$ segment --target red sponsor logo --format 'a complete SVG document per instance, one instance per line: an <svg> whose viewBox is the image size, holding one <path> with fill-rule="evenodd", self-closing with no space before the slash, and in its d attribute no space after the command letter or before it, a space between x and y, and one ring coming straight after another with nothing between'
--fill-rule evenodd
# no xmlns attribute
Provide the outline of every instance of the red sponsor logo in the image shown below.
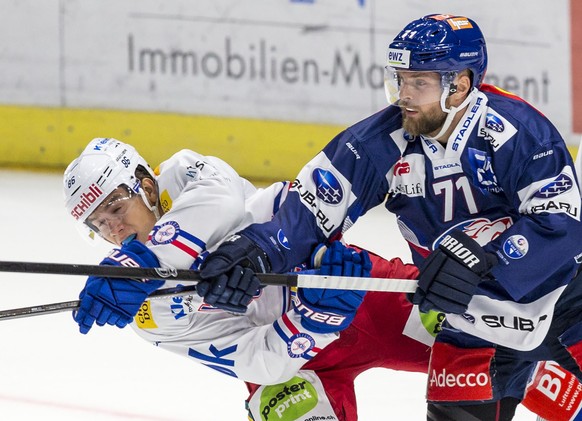
<svg viewBox="0 0 582 421"><path fill-rule="evenodd" d="M525 398L522 403L526 407L545 419L559 421L567 421L572 419L577 412L582 402L582 384L578 381L574 375L564 370L555 362L547 361L539 364L527 389Z"/></svg>
<svg viewBox="0 0 582 421"><path fill-rule="evenodd" d="M93 184L82 194L81 194L79 202L72 208L71 214L75 219L79 219L87 210L99 197L103 195L103 192L97 185Z"/></svg>
<svg viewBox="0 0 582 421"><path fill-rule="evenodd" d="M448 344L437 342L432 349L429 373L427 397L429 401L465 401L490 400L493 396L490 372L490 366L494 353L494 348L478 348L464 349Z"/></svg>
<svg viewBox="0 0 582 421"><path fill-rule="evenodd" d="M408 174L411 170L410 165L408 162L398 162L394 167L393 173L396 175Z"/></svg>

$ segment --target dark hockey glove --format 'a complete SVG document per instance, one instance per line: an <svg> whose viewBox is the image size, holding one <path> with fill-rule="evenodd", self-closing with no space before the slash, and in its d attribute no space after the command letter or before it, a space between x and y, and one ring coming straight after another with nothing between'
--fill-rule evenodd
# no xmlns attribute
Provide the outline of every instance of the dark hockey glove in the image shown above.
<svg viewBox="0 0 582 421"><path fill-rule="evenodd" d="M295 311L301 315L301 323L304 328L314 333L329 333L338 332L347 328L355 316L357 311L365 296L365 291L353 290L339 290L312 288L299 288L293 302ZM325 246L316 248L311 260L318 266L321 261L320 275L345 276L356 276L369 277L372 265L367 251L358 252L336 241L325 250ZM320 254L324 250L323 256Z"/></svg>
<svg viewBox="0 0 582 421"><path fill-rule="evenodd" d="M497 265L497 259L493 254L485 252L479 244L461 231L455 230L445 237L436 249L429 256L420 271L418 287L411 300L413 304L418 304L420 311L425 312L435 310L451 314L462 314L466 312L469 303L476 291L479 284L483 281L490 278L489 273L493 266Z"/></svg>
<svg viewBox="0 0 582 421"><path fill-rule="evenodd" d="M270 271L270 265L266 253L248 238L240 235L234 235L219 246L217 250L210 254L202 263L200 275L202 279L197 285L197 294L202 297L206 303L227 311L244 313L260 286L260 282L255 273L265 273Z"/></svg>
<svg viewBox="0 0 582 421"><path fill-rule="evenodd" d="M99 327L108 324L122 328L131 322L150 293L156 290L165 283L161 280L140 281L129 279L122 279L91 276L87 280L84 288L81 292L79 297L81 301L79 309L73 313L73 318L78 323L81 334L87 334L95 322ZM159 267L158 258L141 242L134 240L117 249L112 250L109 256L100 263L102 265L144 267Z"/></svg>

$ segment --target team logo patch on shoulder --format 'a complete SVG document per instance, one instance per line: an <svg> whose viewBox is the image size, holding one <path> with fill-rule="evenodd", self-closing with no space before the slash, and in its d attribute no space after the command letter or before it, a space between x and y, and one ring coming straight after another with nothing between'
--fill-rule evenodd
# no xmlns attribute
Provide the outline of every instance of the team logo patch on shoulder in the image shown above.
<svg viewBox="0 0 582 421"><path fill-rule="evenodd" d="M303 357L310 351L314 348L315 342L311 336L305 333L300 332L290 337L287 346L288 355L292 358L299 358Z"/></svg>
<svg viewBox="0 0 582 421"><path fill-rule="evenodd" d="M525 210L526 213L533 214L551 213L556 214L564 214L575 219L576 221L580 221L580 195L575 176L571 167L567 165L562 170L560 174L536 181L518 191L518 196L522 202L520 208Z"/></svg>
<svg viewBox="0 0 582 421"><path fill-rule="evenodd" d="M503 245L503 251L509 258L514 259L519 259L523 257L527 254L529 248L529 244L526 238L521 235L513 235L507 239Z"/></svg>
<svg viewBox="0 0 582 421"><path fill-rule="evenodd" d="M505 128L503 121L496 115L491 113L487 113L486 118L486 126L487 128L499 133L504 132Z"/></svg>
<svg viewBox="0 0 582 421"><path fill-rule="evenodd" d="M152 244L157 245L168 244L178 237L180 232L180 228L178 223L174 221L168 221L159 226L154 227L154 232L152 233L151 240Z"/></svg>
<svg viewBox="0 0 582 421"><path fill-rule="evenodd" d="M318 198L331 205L338 205L343 200L343 190L339 181L335 175L331 171L317 168L312 172L312 178L316 186L317 190L316 194Z"/></svg>
<svg viewBox="0 0 582 421"><path fill-rule="evenodd" d="M491 108L488 108L487 112L480 123L478 136L483 137L492 147L495 152L504 146L508 142L514 138L517 131L516 127L508 120L500 114Z"/></svg>
<svg viewBox="0 0 582 421"><path fill-rule="evenodd" d="M564 174L560 174L556 179L549 183L541 187L533 197L540 198L549 198L557 196L570 190L573 186L573 181L568 175Z"/></svg>

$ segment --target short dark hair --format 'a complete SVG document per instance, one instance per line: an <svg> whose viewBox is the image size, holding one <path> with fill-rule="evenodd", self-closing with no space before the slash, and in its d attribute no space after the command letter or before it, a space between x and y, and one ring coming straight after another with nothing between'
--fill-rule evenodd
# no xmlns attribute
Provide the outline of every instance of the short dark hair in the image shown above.
<svg viewBox="0 0 582 421"><path fill-rule="evenodd" d="M148 178L152 180L153 181L155 181L152 176L150 172L142 165L138 165L135 171L135 175L140 181L144 179L144 178Z"/></svg>

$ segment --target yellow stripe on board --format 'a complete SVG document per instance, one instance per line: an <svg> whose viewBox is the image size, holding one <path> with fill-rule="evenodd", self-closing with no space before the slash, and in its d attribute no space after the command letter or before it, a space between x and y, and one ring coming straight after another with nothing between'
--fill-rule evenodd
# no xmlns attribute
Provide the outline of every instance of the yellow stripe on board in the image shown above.
<svg viewBox="0 0 582 421"><path fill-rule="evenodd" d="M259 181L276 181L294 178L304 164L322 149L344 127L336 126L232 118L139 112L7 106L0 106L0 167L18 167L30 169L46 169L62 170L77 156L91 139L97 137L113 137L131 144L136 147L143 157L154 167L180 149L191 149L202 154L217 156L229 163L244 177Z"/></svg>
<svg viewBox="0 0 582 421"><path fill-rule="evenodd" d="M229 163L243 176L255 181L275 181L293 179L304 165L345 127L338 126L218 117L124 111L0 106L0 167L11 167L40 170L63 170L82 150L91 139L97 137L113 137L131 144L136 147L143 157L154 167L180 149L191 149L202 154L217 156ZM578 147L569 147L570 151L575 158Z"/></svg>

